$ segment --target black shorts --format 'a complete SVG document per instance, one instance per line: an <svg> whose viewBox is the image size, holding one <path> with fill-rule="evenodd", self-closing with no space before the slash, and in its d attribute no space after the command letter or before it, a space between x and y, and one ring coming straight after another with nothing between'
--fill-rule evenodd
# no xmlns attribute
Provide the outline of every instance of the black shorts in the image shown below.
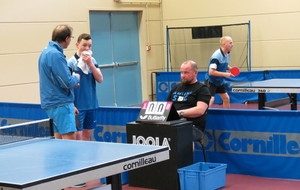
<svg viewBox="0 0 300 190"><path fill-rule="evenodd" d="M205 81L206 87L207 85L209 89L212 96L215 96L215 94L220 93L225 93L227 92L226 88L224 84L220 86L216 86L216 85L212 83L207 80Z"/></svg>

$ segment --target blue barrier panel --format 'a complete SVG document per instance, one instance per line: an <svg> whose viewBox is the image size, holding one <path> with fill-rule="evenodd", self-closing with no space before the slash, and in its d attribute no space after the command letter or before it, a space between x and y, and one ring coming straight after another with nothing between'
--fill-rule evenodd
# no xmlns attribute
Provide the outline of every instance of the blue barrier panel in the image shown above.
<svg viewBox="0 0 300 190"><path fill-rule="evenodd" d="M138 115L140 110L140 108L111 107L101 107L96 111L98 111L97 118L97 124L93 134L94 134L92 138L97 141L108 142L117 142L126 143L126 123L131 122L137 120Z"/></svg>
<svg viewBox="0 0 300 190"><path fill-rule="evenodd" d="M207 133L209 137L209 142L206 146L207 156L209 162L224 163L228 164L227 172L231 173L251 175L265 177L296 179L300 179L300 174L298 171L300 163L300 130L299 126L300 120L300 111L274 111L252 110L229 110L211 109L208 111L207 126ZM198 156L201 156L198 151Z"/></svg>
<svg viewBox="0 0 300 190"><path fill-rule="evenodd" d="M265 70L265 72L264 70L265 80L269 79L278 78L300 78L300 70Z"/></svg>
<svg viewBox="0 0 300 190"><path fill-rule="evenodd" d="M0 102L0 117L7 118L14 118L30 120L36 120L48 118L46 112L42 110L40 104L26 104L14 103L10 103Z"/></svg>
<svg viewBox="0 0 300 190"><path fill-rule="evenodd" d="M25 122L33 120L36 120L48 118L45 112L41 108L39 104L30 104L10 103L0 102L0 126L10 125L13 124Z"/></svg>

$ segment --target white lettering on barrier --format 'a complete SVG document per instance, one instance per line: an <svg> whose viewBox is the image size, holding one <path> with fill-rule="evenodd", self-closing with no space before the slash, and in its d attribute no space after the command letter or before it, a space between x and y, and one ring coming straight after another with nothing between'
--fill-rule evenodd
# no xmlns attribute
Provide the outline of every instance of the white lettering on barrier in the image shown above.
<svg viewBox="0 0 300 190"><path fill-rule="evenodd" d="M266 155L287 156L300 157L300 137L295 133L282 133L260 132L236 131L215 131L217 141L216 147L216 151L223 152L250 154L262 154Z"/></svg>
<svg viewBox="0 0 300 190"><path fill-rule="evenodd" d="M106 125L100 126L102 125L97 125L93 132L93 137L92 139L97 141L104 142L117 142L126 143L126 133L123 126L111 125Z"/></svg>

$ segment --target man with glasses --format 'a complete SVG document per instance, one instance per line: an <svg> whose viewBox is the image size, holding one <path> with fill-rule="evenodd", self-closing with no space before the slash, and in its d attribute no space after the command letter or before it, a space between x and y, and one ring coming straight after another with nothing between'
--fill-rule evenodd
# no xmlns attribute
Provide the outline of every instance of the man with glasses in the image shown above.
<svg viewBox="0 0 300 190"><path fill-rule="evenodd" d="M40 86L40 90L41 108L45 110L49 118L53 120L54 128L54 134L55 138L60 139L75 139L75 132L77 131L75 123L75 116L74 111L75 109L73 104L74 100L73 89L79 86L80 75L76 74L71 75L69 68L68 68L63 49L66 49L69 45L73 37L72 34L73 28L67 25L59 25L54 28L52 35L52 39L49 43L47 47L43 50L39 58L38 63L39 76Z"/></svg>

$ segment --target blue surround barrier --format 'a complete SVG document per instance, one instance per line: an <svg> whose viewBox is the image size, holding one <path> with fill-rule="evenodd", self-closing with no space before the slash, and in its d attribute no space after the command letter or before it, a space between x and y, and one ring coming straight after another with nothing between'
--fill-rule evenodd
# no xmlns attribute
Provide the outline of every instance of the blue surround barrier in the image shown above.
<svg viewBox="0 0 300 190"><path fill-rule="evenodd" d="M259 71L241 72L239 76L225 79L225 84L227 88L231 103L244 103L250 101L257 101L258 97L257 93L230 93L231 89L230 87L232 82L246 82L259 81L276 78L300 78L300 70L267 70L263 71ZM157 101L165 101L171 89L174 85L180 81L180 72L156 72L156 97ZM288 94L271 93L267 93L267 101L288 97ZM204 81L205 73L204 71L200 71L197 76L198 81ZM222 103L222 101L218 94L215 97L215 103Z"/></svg>
<svg viewBox="0 0 300 190"><path fill-rule="evenodd" d="M300 111L275 111L253 110L230 110L212 109L208 111L207 126L207 133L209 137L209 142L206 148L209 162L228 163L228 173L242 174L265 177L293 179L300 179L299 167L300 161L300 130L299 126L300 118Z"/></svg>
<svg viewBox="0 0 300 190"><path fill-rule="evenodd" d="M292 179L300 179L299 166L300 168L300 127L298 126L300 122L300 111L294 111L251 110L235 110L209 109L208 114L206 135L210 138L205 147L208 161L218 163L227 163L227 173L241 174L265 177ZM139 114L140 108L101 107L98 109L97 126L93 134L93 139L97 141L114 142L126 143L126 123L131 122L136 120ZM0 103L0 120L1 126L31 120L35 120L47 118L45 112L41 110L40 105L32 104ZM201 147L196 143L194 157L196 162L203 161ZM127 183L127 176L125 172L123 175L123 184Z"/></svg>

